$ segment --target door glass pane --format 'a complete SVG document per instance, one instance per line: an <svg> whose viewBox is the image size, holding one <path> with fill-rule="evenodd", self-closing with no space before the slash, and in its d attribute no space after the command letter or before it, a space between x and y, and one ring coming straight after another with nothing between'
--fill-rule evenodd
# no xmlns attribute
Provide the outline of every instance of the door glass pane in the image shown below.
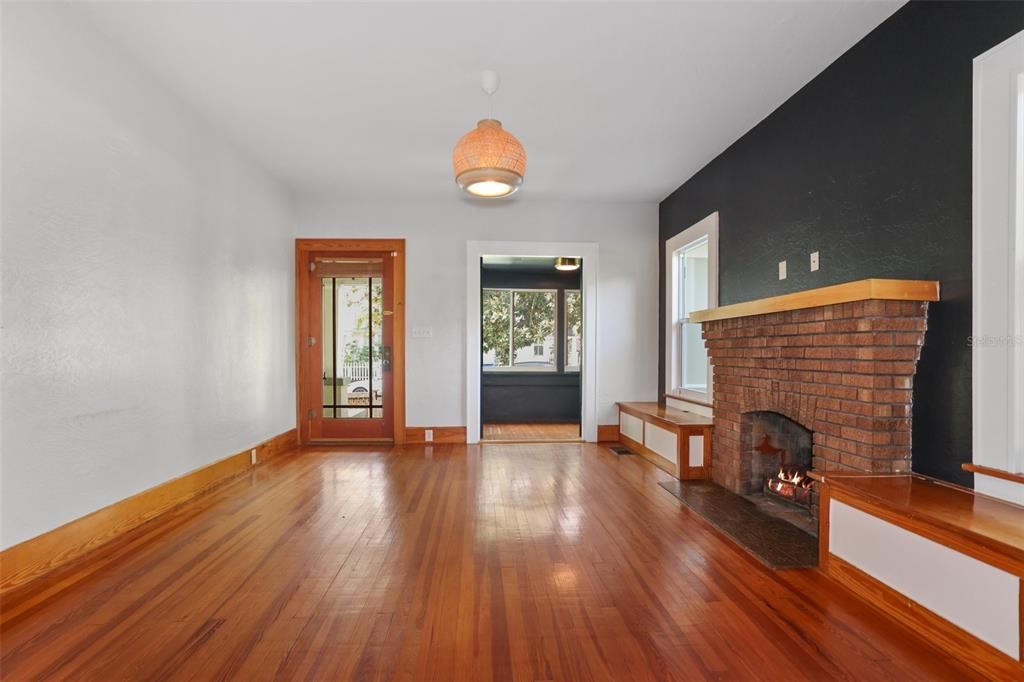
<svg viewBox="0 0 1024 682"><path fill-rule="evenodd" d="M383 285L380 277L332 277L323 279L323 317L324 417L347 419L383 418L383 379L381 359L383 306Z"/></svg>
<svg viewBox="0 0 1024 682"><path fill-rule="evenodd" d="M565 341L566 345L565 352L565 371L579 371L582 354L582 296L580 290L566 290L565 295Z"/></svg>
<svg viewBox="0 0 1024 682"><path fill-rule="evenodd" d="M331 418L335 416L335 407L339 394L337 388L334 350L333 280L329 278L321 279L321 302L322 327L320 343L322 356L323 404L323 418Z"/></svg>
<svg viewBox="0 0 1024 682"><path fill-rule="evenodd" d="M555 368L555 317L557 293L553 291L513 291L512 352L512 363L514 367L526 369L550 370Z"/></svg>
<svg viewBox="0 0 1024 682"><path fill-rule="evenodd" d="M370 417L375 418L383 418L382 408L384 396L383 375L383 357L382 353L383 339L383 283L381 278L372 278L370 282L370 310L369 314L370 330L370 340L372 351L372 360L370 364L371 376L371 404L373 408Z"/></svg>

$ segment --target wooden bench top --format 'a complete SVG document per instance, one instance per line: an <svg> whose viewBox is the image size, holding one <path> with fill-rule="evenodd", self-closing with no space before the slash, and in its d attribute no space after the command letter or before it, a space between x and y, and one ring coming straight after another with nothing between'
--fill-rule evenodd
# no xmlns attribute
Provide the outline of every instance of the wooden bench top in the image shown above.
<svg viewBox="0 0 1024 682"><path fill-rule="evenodd" d="M1024 507L918 474L876 474L814 471L812 477L825 483L830 487L870 502L900 517L939 528L967 539L1007 557L1024 567Z"/></svg>
<svg viewBox="0 0 1024 682"><path fill-rule="evenodd" d="M681 410L666 407L656 402L617 402L618 407L623 411L644 420L659 422L664 426L673 427L685 426L702 427L709 427L713 425L713 418Z"/></svg>

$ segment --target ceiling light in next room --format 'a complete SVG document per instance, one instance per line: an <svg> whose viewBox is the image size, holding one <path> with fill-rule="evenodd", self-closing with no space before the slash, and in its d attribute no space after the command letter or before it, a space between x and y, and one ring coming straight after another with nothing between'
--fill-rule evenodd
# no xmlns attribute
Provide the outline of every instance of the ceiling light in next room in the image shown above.
<svg viewBox="0 0 1024 682"><path fill-rule="evenodd" d="M581 266L581 260L577 258L558 257L555 262L555 269L562 271L573 271L579 269Z"/></svg>
<svg viewBox="0 0 1024 682"><path fill-rule="evenodd" d="M453 153L453 165L456 181L460 188L472 196L486 198L499 198L508 196L516 192L522 184L526 165L526 153L521 143L511 134L504 130L500 121L489 117L478 122L477 127L462 137L455 146ZM490 96L497 92L500 80L496 71L485 71L482 75L482 89Z"/></svg>

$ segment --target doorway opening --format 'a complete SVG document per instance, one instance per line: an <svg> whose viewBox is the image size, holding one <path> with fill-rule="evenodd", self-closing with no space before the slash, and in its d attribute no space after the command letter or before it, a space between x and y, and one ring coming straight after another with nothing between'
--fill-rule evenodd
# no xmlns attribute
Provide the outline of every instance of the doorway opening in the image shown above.
<svg viewBox="0 0 1024 682"><path fill-rule="evenodd" d="M298 428L303 442L364 441L402 442L404 438L404 240L301 240L296 242Z"/></svg>
<svg viewBox="0 0 1024 682"><path fill-rule="evenodd" d="M582 259L541 256L511 256L483 255L480 260L480 373L481 439L486 441L561 440L575 441L581 439L583 338Z"/></svg>

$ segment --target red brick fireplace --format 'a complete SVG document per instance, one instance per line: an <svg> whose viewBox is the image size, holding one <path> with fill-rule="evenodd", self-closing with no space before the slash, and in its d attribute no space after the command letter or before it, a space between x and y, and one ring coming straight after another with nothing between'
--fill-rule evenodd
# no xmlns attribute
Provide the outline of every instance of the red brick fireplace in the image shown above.
<svg viewBox="0 0 1024 682"><path fill-rule="evenodd" d="M712 479L739 494L759 493L771 473L779 469L777 458L791 458L805 450L798 432L810 432L810 468L827 471L906 472L911 470L911 415L913 379L925 336L929 301L938 300L938 283L897 280L864 280L831 287L702 311L693 316L703 323L703 332L713 369L713 396L714 422ZM772 448L788 451L786 455L769 454Z"/></svg>

